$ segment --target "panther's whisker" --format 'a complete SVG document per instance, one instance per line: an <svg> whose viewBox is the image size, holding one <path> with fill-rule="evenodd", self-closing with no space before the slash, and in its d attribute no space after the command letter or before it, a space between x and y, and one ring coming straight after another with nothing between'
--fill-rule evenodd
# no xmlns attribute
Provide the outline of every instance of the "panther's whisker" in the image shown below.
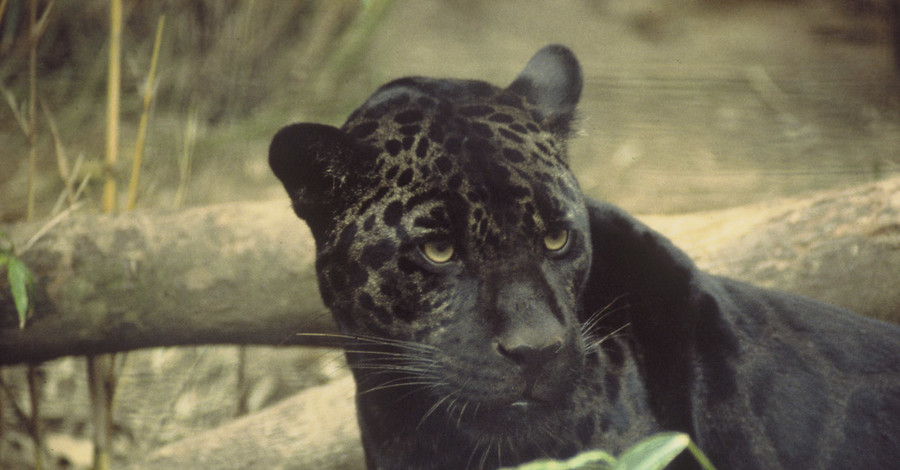
<svg viewBox="0 0 900 470"><path fill-rule="evenodd" d="M595 339L586 344L585 349L585 353L588 353L596 351L602 343L613 337L627 328L632 324L630 322L625 324L613 331L609 333L598 339Z"/></svg>
<svg viewBox="0 0 900 470"><path fill-rule="evenodd" d="M327 338L344 340L361 344L366 344L387 345L421 351L437 351L438 348L426 344L388 338L384 338L366 335L351 335L335 333L297 333L296 336ZM346 344L336 344L335 347L345 347Z"/></svg>
<svg viewBox="0 0 900 470"><path fill-rule="evenodd" d="M434 403L426 412L420 420L416 427L418 429L427 419L430 416L447 400L453 395L449 394L443 397Z"/></svg>
<svg viewBox="0 0 900 470"><path fill-rule="evenodd" d="M581 326L581 330L584 335L594 329L602 320L612 314L628 307L627 304L612 308L616 303L622 299L628 296L627 292L626 294L622 294L614 298L609 303L590 315L590 316Z"/></svg>
<svg viewBox="0 0 900 470"><path fill-rule="evenodd" d="M495 439L492 435L488 438L488 442L482 455L480 460L479 467L481 470L485 470L485 465L487 461L488 455L490 454L491 450L495 443Z"/></svg>
<svg viewBox="0 0 900 470"><path fill-rule="evenodd" d="M464 400L463 405L459 413L457 420L457 428L461 427L462 419L467 407L469 403L467 400Z"/></svg>
<svg viewBox="0 0 900 470"><path fill-rule="evenodd" d="M412 389L397 398L396 402L401 402L410 396L414 393L429 390L433 390L446 387L449 385L447 383L439 380L436 380L433 384L429 385L419 388Z"/></svg>
<svg viewBox="0 0 900 470"><path fill-rule="evenodd" d="M412 381L408 382L404 382L386 385L381 385L364 390L358 392L359 395L366 394L378 391L394 388L415 386L422 385L430 386L445 385L443 384L434 382L426 381L420 381L418 382Z"/></svg>
<svg viewBox="0 0 900 470"><path fill-rule="evenodd" d="M517 461L521 458L513 440L512 436L508 435L504 437L506 441L506 445L515 460Z"/></svg>
<svg viewBox="0 0 900 470"><path fill-rule="evenodd" d="M537 428L538 432L547 438L557 441L557 444L559 438L552 430L548 429L546 425L542 425ZM537 439L533 439L532 443L538 448L543 456L549 456L551 455L546 448L542 445L541 441Z"/></svg>
<svg viewBox="0 0 900 470"><path fill-rule="evenodd" d="M609 316L621 311L628 309L629 305L622 305L606 311L598 312L603 314L593 316L586 322L581 325L580 330L583 334L588 334L595 329Z"/></svg>
<svg viewBox="0 0 900 470"><path fill-rule="evenodd" d="M466 464L466 469L468 470L471 466L476 453L478 452L478 448L484 443L485 437L481 435L478 439L473 447L469 457Z"/></svg>

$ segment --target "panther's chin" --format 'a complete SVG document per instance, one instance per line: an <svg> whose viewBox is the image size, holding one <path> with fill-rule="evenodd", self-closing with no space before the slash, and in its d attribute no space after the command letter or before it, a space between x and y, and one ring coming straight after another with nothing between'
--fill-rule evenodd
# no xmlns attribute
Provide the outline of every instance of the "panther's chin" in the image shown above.
<svg viewBox="0 0 900 470"><path fill-rule="evenodd" d="M546 428L545 424L554 421L554 416L559 413L559 403L530 398L521 398L506 403L477 407L477 411L471 414L470 419L464 420L463 425L469 428L477 435L482 436L486 434L501 436L515 436L537 427Z"/></svg>

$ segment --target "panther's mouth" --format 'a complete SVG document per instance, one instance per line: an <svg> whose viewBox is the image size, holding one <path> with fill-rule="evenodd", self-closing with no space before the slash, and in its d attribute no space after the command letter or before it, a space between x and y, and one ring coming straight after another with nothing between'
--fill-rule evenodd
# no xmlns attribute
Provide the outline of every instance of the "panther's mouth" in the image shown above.
<svg viewBox="0 0 900 470"><path fill-rule="evenodd" d="M517 393L511 393L504 398L497 397L488 401L481 401L477 407L484 412L489 413L498 413L500 414L509 413L513 415L517 414L539 412L543 409L553 407L559 397L554 395L545 397L535 393L533 389L529 387L524 390L521 390Z"/></svg>
<svg viewBox="0 0 900 470"><path fill-rule="evenodd" d="M534 427L551 418L557 407L552 406L550 402L527 398L521 398L504 404L487 407L483 406L475 413L471 415L472 420L465 420L478 435L485 433L496 435L516 435Z"/></svg>
<svg viewBox="0 0 900 470"><path fill-rule="evenodd" d="M517 400L507 405L507 408L515 412L520 412L525 413L530 412L534 412L543 408L549 407L551 403L543 400L530 398L522 398L524 399Z"/></svg>
<svg viewBox="0 0 900 470"><path fill-rule="evenodd" d="M480 414L501 420L510 420L533 419L545 414L556 406L553 401L530 396L524 395L519 397L504 401L497 402L490 404L482 404Z"/></svg>

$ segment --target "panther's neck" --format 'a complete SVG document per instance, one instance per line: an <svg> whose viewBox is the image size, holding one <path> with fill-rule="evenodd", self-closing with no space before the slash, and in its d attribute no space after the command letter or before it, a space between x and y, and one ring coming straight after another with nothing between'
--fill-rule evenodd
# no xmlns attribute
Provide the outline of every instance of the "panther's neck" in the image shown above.
<svg viewBox="0 0 900 470"><path fill-rule="evenodd" d="M644 373L636 357L636 353L625 338L617 337L606 340L596 355L597 360L593 369L594 380L599 388L591 398L591 405L597 424L596 431L587 448L601 449L614 454L619 453L641 439L662 429L650 405L648 392L645 386Z"/></svg>

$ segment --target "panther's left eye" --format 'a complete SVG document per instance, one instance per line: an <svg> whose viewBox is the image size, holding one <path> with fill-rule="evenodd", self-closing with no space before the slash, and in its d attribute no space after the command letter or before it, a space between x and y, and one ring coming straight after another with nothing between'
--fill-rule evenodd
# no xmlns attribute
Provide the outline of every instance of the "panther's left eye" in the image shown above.
<svg viewBox="0 0 900 470"><path fill-rule="evenodd" d="M550 231L544 236L543 240L545 247L548 251L555 252L562 250L567 244L569 240L569 231L564 229L556 229Z"/></svg>

